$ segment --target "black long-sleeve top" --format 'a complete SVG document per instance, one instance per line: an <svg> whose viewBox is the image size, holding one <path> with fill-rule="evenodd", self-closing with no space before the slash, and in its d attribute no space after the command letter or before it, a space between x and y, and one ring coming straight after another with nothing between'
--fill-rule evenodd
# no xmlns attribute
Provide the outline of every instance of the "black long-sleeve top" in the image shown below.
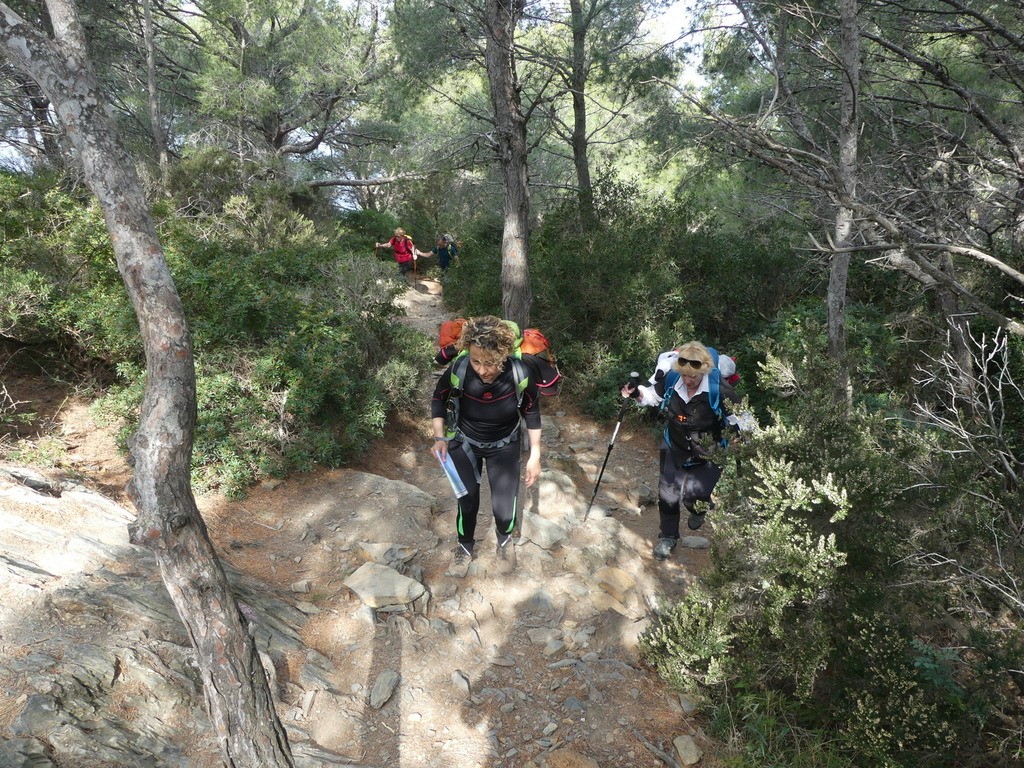
<svg viewBox="0 0 1024 768"><path fill-rule="evenodd" d="M681 377L677 377L673 395L669 402L666 414L668 435L674 448L686 452L690 459L697 460L705 457L707 448L722 437L723 420L711 407L706 378L695 393L688 398ZM665 395L665 381L662 377L651 388L644 387L641 396L641 405L660 405ZM724 415L728 415L730 406L739 402L740 398L733 387L724 381L719 383L720 404Z"/></svg>
<svg viewBox="0 0 1024 768"><path fill-rule="evenodd" d="M490 384L486 384L473 369L472 365L468 365L462 388L459 410L459 428L472 440L483 443L499 441L509 435L518 427L520 415L525 419L527 429L541 429L541 419L539 399L535 376L527 365L529 377L523 396L521 407L517 409L516 387L512 359L506 359L502 373ZM431 418L442 418L446 416L447 401L452 388L452 372L453 364L447 367L438 380L431 403Z"/></svg>

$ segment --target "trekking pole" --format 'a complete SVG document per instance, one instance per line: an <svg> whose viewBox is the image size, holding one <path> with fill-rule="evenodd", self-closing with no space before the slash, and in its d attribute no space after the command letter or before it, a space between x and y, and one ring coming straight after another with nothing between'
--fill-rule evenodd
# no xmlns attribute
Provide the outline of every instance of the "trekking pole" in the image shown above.
<svg viewBox="0 0 1024 768"><path fill-rule="evenodd" d="M592 496L584 514L583 521L586 522L596 497L600 483L621 426L627 408L631 400L631 397L623 397L623 401L621 405L614 430L609 441L607 451L598 476ZM630 384L635 388L639 383L640 374L635 371L630 373Z"/></svg>

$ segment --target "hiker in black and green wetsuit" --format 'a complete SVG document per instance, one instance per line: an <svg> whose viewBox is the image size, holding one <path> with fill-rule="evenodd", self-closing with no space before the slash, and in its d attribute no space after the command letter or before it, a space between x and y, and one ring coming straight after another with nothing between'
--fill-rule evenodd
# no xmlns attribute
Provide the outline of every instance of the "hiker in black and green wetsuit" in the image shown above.
<svg viewBox="0 0 1024 768"><path fill-rule="evenodd" d="M517 516L521 450L520 415L525 421L530 446L524 482L528 488L537 481L541 470L541 420L537 386L529 368L514 355L517 337L513 329L497 317L484 316L467 320L456 345L461 354L443 372L434 391L431 407L434 442L432 453L441 460L449 453L469 493L458 500L457 525L458 544L455 548L449 573L455 576L464 576L473 556L474 538L480 501L481 474L486 464L497 537L496 553L500 571L509 572L515 565L515 553L511 539Z"/></svg>

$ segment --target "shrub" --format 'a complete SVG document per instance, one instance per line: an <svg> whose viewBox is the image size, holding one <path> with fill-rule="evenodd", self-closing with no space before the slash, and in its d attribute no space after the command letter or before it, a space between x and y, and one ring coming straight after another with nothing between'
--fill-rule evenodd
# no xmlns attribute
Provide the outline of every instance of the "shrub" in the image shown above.
<svg viewBox="0 0 1024 768"><path fill-rule="evenodd" d="M371 438L381 433L388 411L407 406L430 357L429 340L397 323L393 299L402 287L385 267L352 256L334 259L322 251L302 255L291 250L244 253L223 244L198 249L183 284L187 315L196 319L198 417L194 453L194 480L200 489L220 486L230 495L240 495L253 480L319 464L335 467L365 447ZM133 423L141 397L141 371L121 366L127 386L117 388L97 406ZM208 276L213 269L228 285Z"/></svg>
<svg viewBox="0 0 1024 768"><path fill-rule="evenodd" d="M767 735L766 729L787 729L795 721L826 760L838 759L837 744L853 764L868 766L957 765L972 728L965 715L971 696L964 686L960 658L914 633L937 607L935 590L900 591L894 586L909 575L906 556L914 517L901 512L922 508L927 497L915 474L929 459L933 445L930 434L904 430L899 422L861 408L849 419L834 409L824 387L796 395L776 421L735 452L742 462L742 474L727 471L719 485L716 538L711 567L683 602L665 612L641 642L646 656L672 683L705 690L716 704L715 718L729 721L738 764L796 765L794 734ZM754 706L774 712L749 730Z"/></svg>
<svg viewBox="0 0 1024 768"><path fill-rule="evenodd" d="M394 299L404 287L387 264L376 263L369 254L341 251L291 206L288 194L273 183L256 185L244 196L228 182L188 178L186 173L174 182L190 190L191 204L181 209L158 205L160 236L189 321L196 356L198 413L194 451L194 478L199 488L221 486L230 494L239 494L253 479L319 463L336 465L363 448L371 437L380 433L388 411L407 406L430 357L427 340L397 324ZM132 309L120 278L100 211L91 199L76 197L32 178L0 175L0 195L13 203L0 211L4 237L0 242L0 322L11 335L60 341L73 359L103 362L119 382L95 405L98 413L124 421L122 443L134 427L144 380L141 339ZM193 158L195 167L233 161L214 154Z"/></svg>

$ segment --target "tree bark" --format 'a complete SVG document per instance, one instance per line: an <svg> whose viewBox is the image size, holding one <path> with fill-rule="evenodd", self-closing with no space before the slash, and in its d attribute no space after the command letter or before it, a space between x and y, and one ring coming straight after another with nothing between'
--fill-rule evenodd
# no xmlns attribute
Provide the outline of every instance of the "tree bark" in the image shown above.
<svg viewBox="0 0 1024 768"><path fill-rule="evenodd" d="M150 116L151 132L157 151L161 177L161 182L165 190L168 184L169 158L166 136L163 129L160 109L156 63L156 53L153 18L150 0L143 0L143 20L144 42L146 52L148 104Z"/></svg>
<svg viewBox="0 0 1024 768"><path fill-rule="evenodd" d="M190 465L196 413L195 376L190 336L180 300L169 271L133 161L122 144L89 59L82 27L74 0L47 0L55 40L51 40L0 2L0 43L12 62L36 81L53 105L83 164L86 180L102 208L120 271L138 319L146 353L147 378L138 431L130 441L134 472L128 491L137 509L137 521L130 532L132 541L153 551L172 600L196 648L209 712L217 733L224 764L233 768L294 768L287 737L275 711L266 676L198 510L190 486Z"/></svg>
<svg viewBox="0 0 1024 768"><path fill-rule="evenodd" d="M589 228L597 218L594 208L594 196L589 161L589 144L587 122L586 89L589 73L586 50L587 23L580 0L570 0L570 9L573 45L572 64L570 82L573 110L572 152L577 179L578 198L583 222Z"/></svg>
<svg viewBox="0 0 1024 768"><path fill-rule="evenodd" d="M854 224L854 211L843 202L856 200L857 188L858 121L857 114L859 87L859 30L857 20L858 0L840 0L840 74L842 81L840 100L839 151L837 170L841 194L836 213L834 232L835 251L832 256L827 298L829 355L837 369L834 394L836 402L849 409L852 405L852 394L847 355L845 316L850 259L850 248L853 244Z"/></svg>
<svg viewBox="0 0 1024 768"><path fill-rule="evenodd" d="M504 318L517 322L524 329L529 323L532 300L528 271L529 211L526 120L523 114L513 46L516 24L522 12L522 3L515 0L487 0L485 10L485 26L486 30L485 61L495 122L495 139L504 188L504 225L502 243L502 306Z"/></svg>
<svg viewBox="0 0 1024 768"><path fill-rule="evenodd" d="M29 142L36 148L41 149L41 159L52 168L59 168L63 166L63 159L57 139L57 132L50 118L50 102L34 82L27 82L22 85L22 90L28 102L30 117L25 129L29 137ZM40 138L42 142L42 146L37 145Z"/></svg>

